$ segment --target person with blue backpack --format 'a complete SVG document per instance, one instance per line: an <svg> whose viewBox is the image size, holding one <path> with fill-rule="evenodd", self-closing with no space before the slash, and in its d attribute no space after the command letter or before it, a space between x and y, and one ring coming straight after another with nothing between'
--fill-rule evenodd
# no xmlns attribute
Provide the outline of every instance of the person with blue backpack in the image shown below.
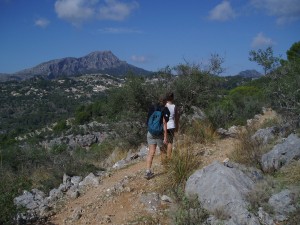
<svg viewBox="0 0 300 225"><path fill-rule="evenodd" d="M147 141L149 149L146 161L147 165L147 166L145 177L147 179L153 178L154 174L151 170L152 163L155 153L157 146L161 149L164 147L164 144L167 145L167 123L169 120L170 112L166 106L165 108L166 100L164 97L160 97L159 102L151 106L148 111L147 122L148 131L147 134Z"/></svg>

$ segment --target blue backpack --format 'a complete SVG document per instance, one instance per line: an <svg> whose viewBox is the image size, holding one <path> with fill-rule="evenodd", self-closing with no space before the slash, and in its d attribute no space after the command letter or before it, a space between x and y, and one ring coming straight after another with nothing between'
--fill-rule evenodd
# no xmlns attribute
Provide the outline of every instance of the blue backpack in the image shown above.
<svg viewBox="0 0 300 225"><path fill-rule="evenodd" d="M156 108L155 110L150 117L148 121L148 131L153 135L157 136L162 134L163 132L163 123L161 121L162 113L163 112Z"/></svg>

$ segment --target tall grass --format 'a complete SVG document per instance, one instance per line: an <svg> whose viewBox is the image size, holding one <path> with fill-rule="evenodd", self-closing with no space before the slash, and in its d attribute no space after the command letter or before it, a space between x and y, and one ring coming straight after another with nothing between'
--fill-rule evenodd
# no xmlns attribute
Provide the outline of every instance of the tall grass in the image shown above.
<svg viewBox="0 0 300 225"><path fill-rule="evenodd" d="M165 164L166 174L166 178L164 186L171 188L183 187L186 181L191 174L200 166L201 162L201 158L197 156L196 157L192 148L194 142L192 138L185 135L182 140L177 140L172 156Z"/></svg>
<svg viewBox="0 0 300 225"><path fill-rule="evenodd" d="M216 134L212 124L209 121L205 120L194 120L190 125L186 127L185 132L186 135L193 140L193 143L200 143L204 144L209 143L216 139Z"/></svg>
<svg viewBox="0 0 300 225"><path fill-rule="evenodd" d="M230 154L230 159L238 163L244 164L245 165L252 166L260 168L260 162L262 154L264 154L266 150L266 146L263 146L262 141L252 138L253 133L254 135L254 130L248 129L244 130L246 131L240 133L238 137L239 140L235 145L234 151Z"/></svg>

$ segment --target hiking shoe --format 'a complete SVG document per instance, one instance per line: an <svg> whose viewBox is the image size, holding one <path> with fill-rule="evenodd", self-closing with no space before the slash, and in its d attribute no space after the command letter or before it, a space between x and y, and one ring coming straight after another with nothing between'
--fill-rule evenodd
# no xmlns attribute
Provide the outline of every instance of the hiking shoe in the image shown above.
<svg viewBox="0 0 300 225"><path fill-rule="evenodd" d="M146 172L145 177L147 180L152 179L150 178L154 177L154 173L150 171L148 172Z"/></svg>

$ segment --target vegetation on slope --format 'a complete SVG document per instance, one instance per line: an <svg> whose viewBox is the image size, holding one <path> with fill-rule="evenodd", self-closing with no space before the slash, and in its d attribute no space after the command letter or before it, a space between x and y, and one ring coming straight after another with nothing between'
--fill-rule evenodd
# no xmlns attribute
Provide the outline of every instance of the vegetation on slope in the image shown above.
<svg viewBox="0 0 300 225"><path fill-rule="evenodd" d="M299 65L293 56L265 76L252 81L234 77L218 77L214 71L221 71L214 68L205 71L196 65L183 64L160 71L153 78L141 77L132 75L127 76L124 83L120 82L116 85L111 84L107 92L93 92L93 86L102 85L101 81L95 84L87 85L81 80L65 79L61 81L55 80L51 81L35 79L20 83L14 82L1 84L2 91L0 96L1 104L0 159L0 177L2 181L0 187L0 205L6 207L0 210L0 223L8 223L14 214L13 198L19 194L25 189L37 188L46 191L56 187L64 173L72 175L84 175L92 171L100 170L98 163L106 157L116 148L126 151L135 147L145 140L146 127L145 120L149 105L161 95L172 89L176 97L176 103L180 108L182 114L189 115L193 110L193 106L198 107L205 111L208 119L206 128L190 129L185 120L181 121L181 131L192 137L203 137L202 141L212 138L213 130L219 127L227 128L233 125L242 125L260 111L263 106L271 107L299 122L300 106L300 69ZM55 146L51 149L45 149L38 144L43 140L56 137L68 132L81 132L78 125L96 121L108 124L109 130L113 130L113 136L100 144L94 146L88 151L82 148L78 148L71 154L64 145ZM180 160L180 165L174 161L181 175L172 186L181 187L193 169L193 163L190 167L184 164L185 160ZM47 126L51 129L36 134L36 130ZM15 138L30 133L35 132L23 140ZM180 155L179 158L190 160L189 155ZM69 123L65 120L74 116L74 122ZM171 71L175 71L176 75L172 75ZM200 131L195 135L194 130Z"/></svg>

